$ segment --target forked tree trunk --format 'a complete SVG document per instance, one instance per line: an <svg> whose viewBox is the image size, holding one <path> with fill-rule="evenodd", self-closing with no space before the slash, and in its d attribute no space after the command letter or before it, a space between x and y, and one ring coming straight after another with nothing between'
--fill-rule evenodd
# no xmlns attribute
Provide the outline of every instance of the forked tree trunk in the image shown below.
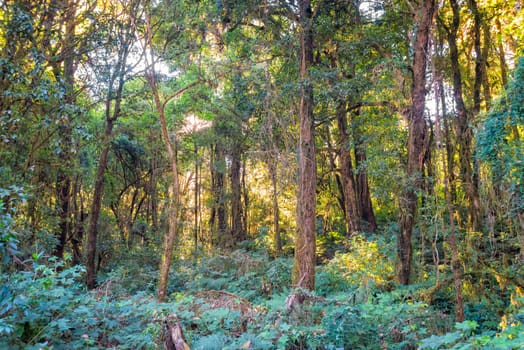
<svg viewBox="0 0 524 350"><path fill-rule="evenodd" d="M399 222L400 230L398 237L398 269L397 273L399 282L406 285L410 283L411 267L413 253L411 238L417 207L417 190L421 188L422 183L421 179L422 175L427 135L427 128L424 116L426 90L425 86L426 82L427 51L434 10L434 0L422 0L415 13L416 36L414 45L413 76L411 96L412 102L408 117L408 126L409 130L408 141L408 156L407 177L403 191L401 195L399 206L400 212Z"/></svg>
<svg viewBox="0 0 524 350"><path fill-rule="evenodd" d="M298 155L298 171L297 222L297 234L295 248L292 284L311 290L315 288L315 258L316 244L315 240L316 192L316 171L315 148L313 117L313 90L308 71L313 61L313 18L310 0L299 0L298 4L299 10L300 62L299 66L301 87L300 92L299 115L300 125Z"/></svg>

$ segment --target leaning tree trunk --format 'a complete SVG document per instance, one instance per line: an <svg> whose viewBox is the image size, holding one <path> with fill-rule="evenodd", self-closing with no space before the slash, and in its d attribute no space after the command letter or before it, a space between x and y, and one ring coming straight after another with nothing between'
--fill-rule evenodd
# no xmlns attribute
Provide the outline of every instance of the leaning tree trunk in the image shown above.
<svg viewBox="0 0 524 350"><path fill-rule="evenodd" d="M300 81L301 85L299 111L300 129L298 153L298 167L299 171L298 182L297 211L297 232L293 270L293 285L313 290L315 286L315 258L316 244L315 240L316 190L316 171L315 148L313 117L313 88L309 78L308 71L313 61L313 19L310 0L299 0L300 21L299 25L300 37Z"/></svg>
<svg viewBox="0 0 524 350"><path fill-rule="evenodd" d="M413 71L413 78L411 95L412 103L408 118L409 124L407 177L399 205L400 212L399 223L400 229L397 248L398 260L398 279L401 284L410 284L412 254L412 247L411 238L417 207L417 190L421 188L421 182L427 135L427 128L424 116L426 90L425 86L426 82L427 50L434 9L434 0L423 0L415 15L416 35L414 46Z"/></svg>

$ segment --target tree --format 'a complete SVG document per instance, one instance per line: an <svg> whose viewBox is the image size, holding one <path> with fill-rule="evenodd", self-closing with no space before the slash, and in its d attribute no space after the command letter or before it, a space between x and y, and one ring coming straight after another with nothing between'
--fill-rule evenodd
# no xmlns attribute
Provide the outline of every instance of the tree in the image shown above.
<svg viewBox="0 0 524 350"><path fill-rule="evenodd" d="M102 69L102 76L108 78L104 113L105 125L101 143L102 147L97 167L95 184L92 201L87 232L87 286L91 289L96 286L96 261L98 226L105 180L104 175L106 169L113 136L113 130L115 123L120 116L123 98L124 86L129 77L130 69L128 65L128 60L135 38L135 32L132 25L139 8L139 1L130 0L129 2L123 0L115 5L114 23L111 18L107 28L108 42L100 59L105 60L106 65L97 68ZM112 58L116 53L116 61Z"/></svg>
<svg viewBox="0 0 524 350"><path fill-rule="evenodd" d="M298 171L297 216L297 230L293 270L293 285L313 290L315 286L316 245L315 238L316 206L316 160L313 118L313 89L309 70L313 63L313 27L314 21L310 0L299 0L298 5L298 22L300 48L299 65L300 98L298 115L299 119Z"/></svg>
<svg viewBox="0 0 524 350"><path fill-rule="evenodd" d="M413 47L414 54L412 64L411 107L407 113L408 127L408 157L407 172L403 192L400 198L399 208L400 212L399 219L400 231L398 237L398 257L399 261L398 272L398 279L401 284L409 284L411 280L412 246L411 238L417 207L417 192L421 188L424 157L427 147L427 128L424 114L425 110L427 53L430 33L432 26L435 3L434 0L423 0L416 3L408 2L412 7L415 22L414 31L415 37Z"/></svg>

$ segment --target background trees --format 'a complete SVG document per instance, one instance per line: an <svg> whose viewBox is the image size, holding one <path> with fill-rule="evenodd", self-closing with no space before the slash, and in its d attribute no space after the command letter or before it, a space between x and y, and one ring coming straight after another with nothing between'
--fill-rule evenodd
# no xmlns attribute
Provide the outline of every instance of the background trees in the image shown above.
<svg viewBox="0 0 524 350"><path fill-rule="evenodd" d="M502 312L518 307L523 285L521 263L523 258L522 167L522 12L518 1L453 0L367 1L89 1L4 1L0 6L0 193L2 270L14 275L36 263L59 260L58 270L85 263L89 288L131 271L141 271L160 301L181 290L222 289L232 270L239 276L256 265L265 267L252 273L261 294L245 295L251 301L272 298L294 286L327 294L354 289L354 303L368 301L374 290L383 293L408 293L458 320L474 319L488 329ZM479 319L488 308L491 320ZM182 278L183 269L196 272ZM297 344L308 339L295 337Z"/></svg>

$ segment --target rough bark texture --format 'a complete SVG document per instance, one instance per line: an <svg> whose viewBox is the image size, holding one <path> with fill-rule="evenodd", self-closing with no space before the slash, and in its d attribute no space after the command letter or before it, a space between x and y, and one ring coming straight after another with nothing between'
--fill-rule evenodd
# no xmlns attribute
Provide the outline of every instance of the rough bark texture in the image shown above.
<svg viewBox="0 0 524 350"><path fill-rule="evenodd" d="M348 236L351 237L357 232L361 230L360 223L360 215L357 197L356 187L352 161L351 156L350 143L348 131L347 112L345 102L341 102L337 107L336 116L339 135L340 169L342 180L344 195L344 212L345 212Z"/></svg>
<svg viewBox="0 0 524 350"><path fill-rule="evenodd" d="M308 71L313 61L313 46L312 15L311 4L309 0L301 0L298 2L300 15L299 19L300 41L300 79L301 85L299 109L300 131L298 158L298 167L299 171L298 182L297 211L297 232L293 270L293 285L313 290L315 286L315 258L316 244L315 239L316 191L316 169L313 115L313 89L309 77Z"/></svg>
<svg viewBox="0 0 524 350"><path fill-rule="evenodd" d="M411 93L412 103L408 118L409 133L408 138L408 156L407 177L404 189L399 202L400 215L399 222L400 230L398 238L398 272L398 279L401 284L410 284L412 254L412 247L411 238L417 206L417 191L421 186L421 182L427 135L427 128L424 117L426 91L425 87L426 81L427 51L434 10L434 0L424 0L420 4L415 17L416 27L414 48L412 89Z"/></svg>

